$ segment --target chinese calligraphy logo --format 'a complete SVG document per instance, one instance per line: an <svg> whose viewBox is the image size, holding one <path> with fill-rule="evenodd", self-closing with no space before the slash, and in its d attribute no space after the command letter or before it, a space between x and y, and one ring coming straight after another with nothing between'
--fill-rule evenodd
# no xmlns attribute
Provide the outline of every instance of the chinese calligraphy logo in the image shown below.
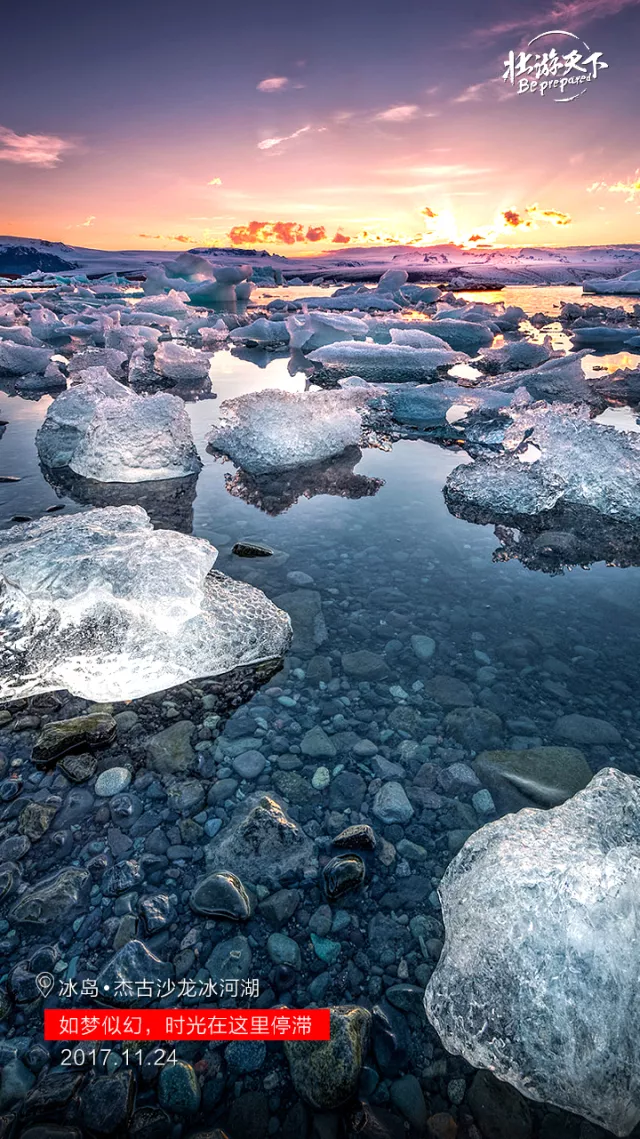
<svg viewBox="0 0 640 1139"><path fill-rule="evenodd" d="M589 84L595 81L603 69L607 69L609 65L603 61L601 52L591 50L587 44L572 33L558 29L541 33L528 42L527 47L534 50L510 51L508 57L504 62L505 70L502 79L517 88L517 94L534 93L542 95L551 94L555 102L570 102L584 94ZM568 37L574 43L564 55L553 46L546 50L540 42L549 36ZM536 44L540 47L540 51L535 49Z"/></svg>

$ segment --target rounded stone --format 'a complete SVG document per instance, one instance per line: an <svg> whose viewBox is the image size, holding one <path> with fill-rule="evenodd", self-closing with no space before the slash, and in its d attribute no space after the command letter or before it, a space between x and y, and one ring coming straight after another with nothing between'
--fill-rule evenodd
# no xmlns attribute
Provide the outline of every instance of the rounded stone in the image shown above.
<svg viewBox="0 0 640 1139"><path fill-rule="evenodd" d="M414 814L413 808L401 784L391 781L383 785L377 793L373 805L373 814L386 824L408 822Z"/></svg>
<svg viewBox="0 0 640 1139"><path fill-rule="evenodd" d="M323 873L326 895L330 900L334 900L351 891L357 889L362 885L365 875L365 866L361 857L356 854L345 854L334 857L324 868Z"/></svg>
<svg viewBox="0 0 640 1139"><path fill-rule="evenodd" d="M300 949L296 941L284 934L277 932L273 932L269 937L267 941L267 951L272 961L278 965L288 965L298 969L301 964L301 958Z"/></svg>
<svg viewBox="0 0 640 1139"><path fill-rule="evenodd" d="M257 778L262 772L266 764L266 758L262 753L256 750L248 750L235 757L232 761L232 766L235 772L243 779L252 780Z"/></svg>
<svg viewBox="0 0 640 1139"><path fill-rule="evenodd" d="M164 1066L159 1074L158 1095L160 1105L168 1111L187 1116L195 1114L199 1109L201 1097L200 1087L193 1066L179 1059L175 1064Z"/></svg>
<svg viewBox="0 0 640 1139"><path fill-rule="evenodd" d="M311 781L314 789L319 790L325 790L329 785L331 778L330 772L328 768L324 766L320 766L315 771Z"/></svg>
<svg viewBox="0 0 640 1139"><path fill-rule="evenodd" d="M112 797L124 791L129 785L131 781L132 775L130 770L124 767L113 767L102 772L98 777L95 784L95 794L101 797Z"/></svg>
<svg viewBox="0 0 640 1139"><path fill-rule="evenodd" d="M259 1070L264 1064L266 1057L266 1044L262 1041L233 1041L225 1048L225 1058L230 1069L236 1073L242 1074Z"/></svg>
<svg viewBox="0 0 640 1139"><path fill-rule="evenodd" d="M195 885L190 897L190 905L194 911L205 916L224 918L237 921L247 921L251 914L251 906L249 898L241 880L229 870L210 874Z"/></svg>
<svg viewBox="0 0 640 1139"><path fill-rule="evenodd" d="M436 650L436 643L431 637L424 635L413 635L411 638L411 646L415 655L419 660L424 661L430 660Z"/></svg>

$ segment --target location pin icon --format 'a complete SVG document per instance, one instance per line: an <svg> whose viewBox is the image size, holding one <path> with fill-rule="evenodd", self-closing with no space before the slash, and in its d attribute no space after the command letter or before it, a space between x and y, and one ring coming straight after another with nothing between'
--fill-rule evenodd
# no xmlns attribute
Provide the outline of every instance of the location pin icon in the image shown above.
<svg viewBox="0 0 640 1139"><path fill-rule="evenodd" d="M54 976L50 973L46 972L41 972L36 977L36 984L42 996L46 999L53 989L55 982Z"/></svg>

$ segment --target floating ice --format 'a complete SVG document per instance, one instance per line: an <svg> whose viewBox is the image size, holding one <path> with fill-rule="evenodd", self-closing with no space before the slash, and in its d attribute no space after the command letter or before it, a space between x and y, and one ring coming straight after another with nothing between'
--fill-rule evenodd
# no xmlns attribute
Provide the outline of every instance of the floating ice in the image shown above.
<svg viewBox="0 0 640 1139"><path fill-rule="evenodd" d="M125 353L130 358L136 349L148 343L155 345L159 342L160 332L157 328L141 325L121 325L117 323L105 333L105 346Z"/></svg>
<svg viewBox="0 0 640 1139"><path fill-rule="evenodd" d="M50 360L51 353L48 349L31 347L3 340L0 344L0 374L19 376L30 373L43 374Z"/></svg>
<svg viewBox="0 0 640 1139"><path fill-rule="evenodd" d="M266 389L225 401L220 407L220 420L208 437L208 444L215 451L228 455L238 467L254 475L264 474L316 463L340 454L348 447L357 445L361 439L362 421L357 408L366 404L368 392L355 389L340 391L292 393L275 389Z"/></svg>
<svg viewBox="0 0 640 1139"><path fill-rule="evenodd" d="M583 283L583 293L588 294L613 295L640 295L640 270L636 269L617 278L611 279L594 279Z"/></svg>
<svg viewBox="0 0 640 1139"><path fill-rule="evenodd" d="M504 439L506 454L478 459L473 463L456 467L447 479L445 495L450 508L489 510L497 518L504 515L507 519L549 511L561 504L589 507L602 515L633 522L640 518L640 435L636 432L625 432L593 422L584 407L578 414L572 408L537 404L528 409L511 413L513 421L506 429Z"/></svg>
<svg viewBox="0 0 640 1139"><path fill-rule="evenodd" d="M328 345L311 353L307 359L320 366L333 378L337 379L356 374L371 382L425 381L436 378L455 364L465 362L468 358L464 353L436 348L417 348L399 344L381 344L369 342L345 341Z"/></svg>
<svg viewBox="0 0 640 1139"><path fill-rule="evenodd" d="M390 329L390 338L392 344L417 348L437 348L446 351L450 350L449 344L441 338L423 329L395 327Z"/></svg>
<svg viewBox="0 0 640 1139"><path fill-rule="evenodd" d="M265 318L260 318L247 325L236 328L229 334L232 341L237 342L253 343L265 346L277 347L289 344L289 331L285 321L271 321Z"/></svg>
<svg viewBox="0 0 640 1139"><path fill-rule="evenodd" d="M143 304L141 301L140 309L155 315L180 318L189 316L191 311L185 302L189 300L189 294L179 289L170 289L167 296L163 294L153 295L145 295Z"/></svg>
<svg viewBox="0 0 640 1139"><path fill-rule="evenodd" d="M574 343L578 346L600 347L617 346L627 344L638 337L638 329L629 326L619 325L610 326L600 325L588 327L573 327L571 333Z"/></svg>
<svg viewBox="0 0 640 1139"><path fill-rule="evenodd" d="M379 292L393 294L402 288L408 281L408 271L397 269L389 269L381 277L376 288Z"/></svg>
<svg viewBox="0 0 640 1139"><path fill-rule="evenodd" d="M184 477L199 472L201 465L193 441L189 418L183 401L175 396L162 393L142 397L112 378L104 368L91 368L80 374L79 382L60 394L48 409L46 417L36 436L36 443L41 462L51 468L68 467L77 474L100 482L123 483L165 480Z"/></svg>
<svg viewBox="0 0 640 1139"><path fill-rule="evenodd" d="M586 377L582 367L582 359L587 353L587 349L577 353L572 353L548 360L539 367L508 373L501 373L493 381L493 385L507 391L513 391L519 386L524 386L534 400L560 401L560 402L581 401L602 406L602 401ZM492 382L481 378L476 382L484 387Z"/></svg>
<svg viewBox="0 0 640 1139"><path fill-rule="evenodd" d="M358 318L344 315L314 312L300 316L292 315L285 321L289 332L291 347L309 352L335 342L347 340L364 340L368 334L368 326L366 322Z"/></svg>
<svg viewBox="0 0 640 1139"><path fill-rule="evenodd" d="M581 1115L619 1136L627 1136L640 1120L640 1047L637 1028L640 1011L640 779L611 768L600 771L584 790L549 811L526 809L486 825L470 837L445 873L440 889L446 936L441 958L427 986L424 1005L448 1052L463 1055L474 1067L487 1068L529 1097Z"/></svg>
<svg viewBox="0 0 640 1139"><path fill-rule="evenodd" d="M155 354L155 369L163 376L176 382L205 379L209 374L210 359L200 350L181 345L173 341L161 341Z"/></svg>
<svg viewBox="0 0 640 1139"><path fill-rule="evenodd" d="M320 296L312 296L300 298L293 302L297 308L305 311L317 309L333 311L355 311L374 310L392 312L400 311L401 306L387 294L384 294L372 289L362 289L355 293L349 293L344 295ZM278 302L271 302L271 306L282 303Z"/></svg>
<svg viewBox="0 0 640 1139"><path fill-rule="evenodd" d="M393 418L397 423L415 428L429 429L443 426L448 422L461 420L469 410L478 408L497 409L510 406L515 396L498 390L470 389L446 381L427 385L421 385L414 388L403 385L400 389L389 394L387 399Z"/></svg>
<svg viewBox="0 0 640 1139"><path fill-rule="evenodd" d="M486 324L447 317L434 319L429 325L434 334L446 341L453 349L474 355L481 347L490 346L494 338L493 332Z"/></svg>
<svg viewBox="0 0 640 1139"><path fill-rule="evenodd" d="M526 340L508 342L498 348L490 348L482 353L477 367L493 372L506 372L533 368L541 365L553 357L559 357L562 353L554 352L549 338L545 338L544 343L537 343Z"/></svg>
<svg viewBox="0 0 640 1139"><path fill-rule="evenodd" d="M222 674L237 667L282 656L290 641L290 619L258 590L211 570L218 552L207 541L167 530L154 530L144 510L127 506L92 510L64 518L50 516L11 528L0 536L0 622L3 632L0 654L0 697L4 699L63 689L88 700L100 702L134 699L198 677Z"/></svg>

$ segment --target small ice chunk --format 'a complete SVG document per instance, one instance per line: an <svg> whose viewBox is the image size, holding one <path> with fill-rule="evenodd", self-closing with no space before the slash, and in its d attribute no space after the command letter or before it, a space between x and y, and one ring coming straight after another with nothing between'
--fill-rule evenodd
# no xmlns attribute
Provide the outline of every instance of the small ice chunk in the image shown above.
<svg viewBox="0 0 640 1139"><path fill-rule="evenodd" d="M393 294L402 288L408 281L408 271L397 269L390 269L383 274L378 282L377 289L380 293L386 293Z"/></svg>
<svg viewBox="0 0 640 1139"><path fill-rule="evenodd" d="M183 401L175 396L162 393L142 397L112 378L104 368L90 368L80 374L78 382L58 396L48 409L46 417L36 436L36 444L41 461L49 468L68 468L83 477L106 483L130 483L180 478L199 472L201 465L193 441L189 418Z"/></svg>
<svg viewBox="0 0 640 1139"><path fill-rule="evenodd" d="M427 429L442 426L447 422L452 423L463 417L469 410L478 408L497 409L510 406L513 396L496 390L469 389L446 381L411 388L405 385L387 397L394 421L410 427ZM460 409L460 414L454 417L449 414L453 408Z"/></svg>
<svg viewBox="0 0 640 1139"><path fill-rule="evenodd" d="M511 413L512 421L504 433L504 454L456 467L448 477L445 489L446 500L454 510L459 506L489 512L497 518L539 514L561 504L588 507L602 515L628 522L640 520L640 436L635 432L624 432L589 420L587 407L576 413L575 408L558 405L534 404L531 408ZM519 456L532 446L539 454L530 453L535 462L520 462Z"/></svg>
<svg viewBox="0 0 640 1139"><path fill-rule="evenodd" d="M430 322L429 327L437 335L447 342L453 349L473 355L481 348L492 344L494 337L492 330L485 324L477 322L447 317L439 317Z"/></svg>
<svg viewBox="0 0 640 1139"><path fill-rule="evenodd" d="M291 347L308 352L332 343L345 340L364 340L368 334L367 323L358 318L344 315L313 312L303 315L292 315L285 321L289 331Z"/></svg>
<svg viewBox="0 0 640 1139"><path fill-rule="evenodd" d="M337 379L356 374L371 382L425 381L438 378L441 371L445 371L454 364L466 361L467 357L464 353L438 348L416 348L404 345L351 341L345 341L313 351L308 357L310 361L321 366L333 378Z"/></svg>
<svg viewBox="0 0 640 1139"><path fill-rule="evenodd" d="M361 415L357 409L366 403L369 393L365 390L354 388L349 390L291 393L276 389L266 389L223 402L220 409L220 422L212 430L208 438L209 448L229 456L237 466L252 474L263 474L316 463L342 453L347 448L360 442L362 427Z"/></svg>
<svg viewBox="0 0 640 1139"><path fill-rule="evenodd" d="M481 353L479 362L482 367L486 362L494 372L507 372L533 368L541 365L553 357L561 357L562 353L553 351L550 339L546 337L544 343L537 343L526 340L507 342L498 348L491 348Z"/></svg>
<svg viewBox="0 0 640 1139"><path fill-rule="evenodd" d="M396 327L390 329L390 337L393 344L415 348L436 348L447 351L451 350L449 344L441 338L427 331L422 329Z"/></svg>
<svg viewBox="0 0 640 1139"><path fill-rule="evenodd" d="M261 345L273 347L288 345L289 341L289 331L285 321L271 321L265 318L259 318L251 323L234 329L230 334L230 339L237 343L239 342L254 343Z"/></svg>
<svg viewBox="0 0 640 1139"><path fill-rule="evenodd" d="M43 374L48 364L51 356L51 351L44 348L37 348L2 340L0 344L0 374L19 376L30 373Z"/></svg>
<svg viewBox="0 0 640 1139"><path fill-rule="evenodd" d="M161 341L155 354L155 369L163 376L177 382L205 379L209 374L210 364L210 358L199 350L170 341Z"/></svg>
<svg viewBox="0 0 640 1139"><path fill-rule="evenodd" d="M144 311L163 316L187 317L191 311L185 302L189 300L189 294L181 290L170 289L167 295L145 295L143 305Z"/></svg>
<svg viewBox="0 0 640 1139"><path fill-rule="evenodd" d="M473 833L448 868L439 887L445 931L445 946L425 992L425 1010L447 1051L513 1085L525 1096L582 1116L620 1138L629 1135L640 1120L640 1046L637 1028L640 1015L638 930L640 926L640 779L606 767L581 791L551 810L525 809L492 822Z"/></svg>
<svg viewBox="0 0 640 1139"><path fill-rule="evenodd" d="M160 336L160 331L155 328L142 325L125 325L116 324L105 333L105 346L125 353L129 358L138 347L147 343L157 344Z"/></svg>
<svg viewBox="0 0 640 1139"><path fill-rule="evenodd" d="M46 515L39 520L12 527L0 535L0 696L3 700L63 689L92 702L130 700L194 679L283 656L290 642L290 618L257 589L212 570L218 551L206 541L169 530L154 530L144 509L125 506L91 510L66 517Z"/></svg>
<svg viewBox="0 0 640 1139"><path fill-rule="evenodd" d="M638 337L638 329L630 326L618 325L612 326L600 325L589 327L575 327L571 329L572 339L577 347L597 347L620 346Z"/></svg>

